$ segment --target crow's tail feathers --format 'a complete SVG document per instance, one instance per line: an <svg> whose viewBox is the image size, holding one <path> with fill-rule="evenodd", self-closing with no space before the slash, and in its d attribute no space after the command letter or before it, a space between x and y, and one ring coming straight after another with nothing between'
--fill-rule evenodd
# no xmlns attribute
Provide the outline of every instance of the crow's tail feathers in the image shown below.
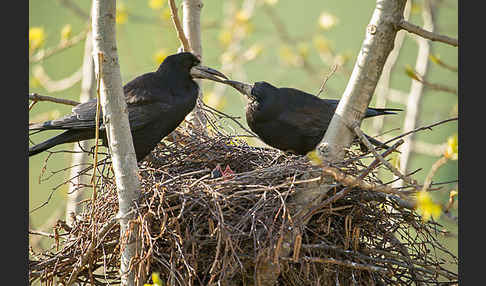
<svg viewBox="0 0 486 286"><path fill-rule="evenodd" d="M66 131L43 142L33 146L29 148L29 157L35 155L53 147L60 144L75 142L80 140L80 134L70 131Z"/></svg>

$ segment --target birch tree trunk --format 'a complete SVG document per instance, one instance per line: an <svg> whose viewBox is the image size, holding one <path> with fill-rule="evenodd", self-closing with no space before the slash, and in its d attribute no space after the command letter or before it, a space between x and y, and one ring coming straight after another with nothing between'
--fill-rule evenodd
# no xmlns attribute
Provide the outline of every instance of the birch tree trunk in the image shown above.
<svg viewBox="0 0 486 286"><path fill-rule="evenodd" d="M332 162L342 159L344 155L343 149L349 145L355 136L353 131L347 127L355 121L361 122L365 112L370 102L388 56L393 48L395 39L398 29L398 24L403 15L406 0L395 1L385 0L378 0L370 22L367 27L365 37L359 54L346 88L328 128L318 148L319 152L328 160Z"/></svg>
<svg viewBox="0 0 486 286"><path fill-rule="evenodd" d="M85 164L89 162L89 156L85 153L81 153L82 149L86 150L89 149L89 141L82 141L78 144L74 144L73 151L75 152L72 156L72 168L70 174L70 178L77 177L75 180L77 184L70 184L68 190L66 210L65 219L67 224L71 226L73 221L72 219L73 215L77 215L80 211L79 203L83 197L83 193L77 185L84 184L89 184L89 179L87 175L79 175L79 172L85 168ZM92 98L94 98L96 89L92 49L93 44L92 39L92 33L88 32L85 42L82 71L81 91L80 96L80 103L85 102Z"/></svg>
<svg viewBox="0 0 486 286"><path fill-rule="evenodd" d="M130 130L126 103L124 97L116 44L115 22L116 0L94 0L92 13L93 49L93 56L97 73L101 80L100 93L100 99L105 127L110 150L118 197L119 209L117 216L120 223L121 263L120 269L121 275L121 285L135 285L135 271L128 268L130 260L136 257L140 242L137 238L138 228L135 224L130 230L129 220L134 216L130 212L140 193L140 184L138 180L138 168ZM103 54L103 61L99 62L98 53Z"/></svg>
<svg viewBox="0 0 486 286"><path fill-rule="evenodd" d="M203 5L202 0L182 0L183 19L182 20L184 33L189 42L191 52L197 56L202 62L202 48L200 22L200 16ZM187 119L192 123L194 128L198 129L199 131L206 132L206 120L201 110L202 102L202 97L201 80L195 80L198 84L200 88L196 105L193 111L188 115Z"/></svg>

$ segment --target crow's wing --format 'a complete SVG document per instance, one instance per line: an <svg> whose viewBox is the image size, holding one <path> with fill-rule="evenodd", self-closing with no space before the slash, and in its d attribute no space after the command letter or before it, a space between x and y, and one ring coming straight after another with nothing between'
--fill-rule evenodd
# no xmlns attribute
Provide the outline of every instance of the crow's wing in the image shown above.
<svg viewBox="0 0 486 286"><path fill-rule="evenodd" d="M327 129L337 106L338 100L324 100L298 90L287 88L281 88L280 91L288 93L298 93L298 99L297 97L290 96L286 106L281 109L285 111L280 114L278 120L281 122L295 130L299 130L302 136L311 137L322 136Z"/></svg>
<svg viewBox="0 0 486 286"><path fill-rule="evenodd" d="M171 105L169 101L171 97L168 93L169 91L157 87L153 87L153 81L150 74L145 74L133 80L124 86L124 94L128 109L130 126L132 131L144 126L150 122L159 118L164 113L170 109ZM73 107L72 113L58 119L53 120L29 126L29 130L64 129L74 130L91 129L95 128L95 124L97 104L97 99L92 99ZM101 112L100 117L100 130L104 130L103 121L103 115Z"/></svg>

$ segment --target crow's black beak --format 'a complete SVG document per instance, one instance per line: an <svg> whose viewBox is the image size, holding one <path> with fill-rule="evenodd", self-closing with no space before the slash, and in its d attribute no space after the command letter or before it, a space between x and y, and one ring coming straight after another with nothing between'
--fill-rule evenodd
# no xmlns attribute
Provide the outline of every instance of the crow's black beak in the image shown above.
<svg viewBox="0 0 486 286"><path fill-rule="evenodd" d="M214 69L205 66L199 65L198 65L191 68L190 73L193 78L209 79L218 82L224 82L225 79L229 79L222 73Z"/></svg>
<svg viewBox="0 0 486 286"><path fill-rule="evenodd" d="M228 84L237 90L242 94L249 97L253 95L251 93L253 86L249 84L231 80L224 80L222 83Z"/></svg>

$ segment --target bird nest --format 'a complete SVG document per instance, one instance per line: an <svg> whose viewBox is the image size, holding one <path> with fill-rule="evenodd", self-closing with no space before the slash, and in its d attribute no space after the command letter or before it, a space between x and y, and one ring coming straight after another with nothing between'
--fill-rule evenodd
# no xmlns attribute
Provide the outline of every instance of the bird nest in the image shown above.
<svg viewBox="0 0 486 286"><path fill-rule="evenodd" d="M220 127L234 119L207 109L205 113L211 126L209 134L200 134L183 125L161 142L147 159L139 164L141 194L132 223L141 239L141 254L131 261L132 268L140 274L141 284L151 282L150 275L157 272L166 285L395 285L457 283L457 274L447 269L446 264L457 265L457 258L439 243L441 225L433 221L425 222L413 210L402 205L388 195L375 190L356 187L330 204L314 204L311 213L304 217L301 197L314 192L324 176L319 166L312 165L306 157L289 155L274 149L252 147ZM31 250L29 261L29 277L31 281L110 285L120 283L120 230L115 217L119 208L113 173L108 163L98 163L97 199L84 201L84 212L78 215L70 227L60 220L53 228L53 248L37 252ZM358 149L348 149L344 161L334 167L345 174L358 177L368 167L362 158L369 156ZM321 202L347 187L343 182L332 181L330 190L318 198ZM380 165L361 179L377 186L384 184L376 175ZM233 173L220 173L212 171L218 166L231 168Z"/></svg>

